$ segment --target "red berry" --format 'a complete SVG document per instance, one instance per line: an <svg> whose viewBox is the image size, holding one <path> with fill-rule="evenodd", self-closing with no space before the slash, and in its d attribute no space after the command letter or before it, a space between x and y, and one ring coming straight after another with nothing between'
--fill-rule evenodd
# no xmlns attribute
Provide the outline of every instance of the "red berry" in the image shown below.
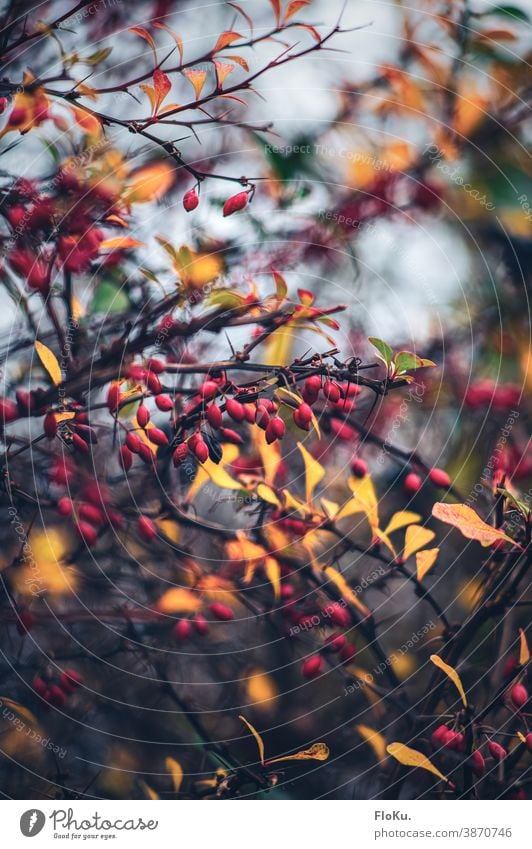
<svg viewBox="0 0 532 849"><path fill-rule="evenodd" d="M96 527L102 526L106 520L104 512L98 507L90 503L86 503L81 505L78 511L80 518L88 522Z"/></svg>
<svg viewBox="0 0 532 849"><path fill-rule="evenodd" d="M432 468L429 472L428 476L431 482L436 486L442 488L448 488L451 484L451 480L448 474L443 470L439 468Z"/></svg>
<svg viewBox="0 0 532 849"><path fill-rule="evenodd" d="M167 412L172 411L174 407L174 403L170 397L165 395L157 395L155 398L155 403L159 410L163 412Z"/></svg>
<svg viewBox="0 0 532 849"><path fill-rule="evenodd" d="M507 753L506 749L499 744L493 741L488 741L488 748L490 753L495 760L502 761L506 757Z"/></svg>
<svg viewBox="0 0 532 849"><path fill-rule="evenodd" d="M421 489L422 485L422 480L420 476L414 473L409 473L405 478L403 484L405 492L410 495L414 495L416 493Z"/></svg>
<svg viewBox="0 0 532 849"><path fill-rule="evenodd" d="M158 359L154 358L150 358L147 365L149 370L156 374L162 374L166 369L166 364L162 361Z"/></svg>
<svg viewBox="0 0 532 849"><path fill-rule="evenodd" d="M350 627L351 621L350 613L347 608L338 602L332 602L323 609L322 613L325 618L330 618L333 623L339 627L346 628Z"/></svg>
<svg viewBox="0 0 532 849"><path fill-rule="evenodd" d="M222 427L218 430L223 441L238 445L243 444L243 439L235 430L228 428Z"/></svg>
<svg viewBox="0 0 532 849"><path fill-rule="evenodd" d="M526 735L525 739L527 748L532 752L532 732L530 732Z"/></svg>
<svg viewBox="0 0 532 849"><path fill-rule="evenodd" d="M150 420L150 413L147 407L143 404L141 404L138 409L136 415L139 426L144 428Z"/></svg>
<svg viewBox="0 0 532 849"><path fill-rule="evenodd" d="M17 404L8 399L0 398L0 424L6 424L15 421L19 415Z"/></svg>
<svg viewBox="0 0 532 849"><path fill-rule="evenodd" d="M97 531L95 527L91 524L85 521L80 521L76 523L76 530L79 536L85 541L86 545L90 548L96 543L97 539Z"/></svg>
<svg viewBox="0 0 532 849"><path fill-rule="evenodd" d="M328 379L324 381L322 389L323 393L328 400L332 403L337 403L340 399L341 395L340 390L337 384L332 381Z"/></svg>
<svg viewBox="0 0 532 849"><path fill-rule="evenodd" d="M337 652L341 650L346 644L346 637L342 634L332 634L325 639L324 649L333 652Z"/></svg>
<svg viewBox="0 0 532 849"><path fill-rule="evenodd" d="M225 406L228 414L234 421L239 422L243 421L245 417L245 410L244 405L234 399L228 399Z"/></svg>
<svg viewBox="0 0 532 849"><path fill-rule="evenodd" d="M199 436L190 447L192 451L200 463L204 463L208 459L209 455L209 450L207 445L201 436Z"/></svg>
<svg viewBox="0 0 532 849"><path fill-rule="evenodd" d="M317 397L320 391L322 383L320 375L312 375L305 380L304 385L304 389L308 391L311 395L315 395Z"/></svg>
<svg viewBox="0 0 532 849"><path fill-rule="evenodd" d="M481 776L485 770L485 762L484 758L478 749L473 751L470 759L472 768L474 772L477 776Z"/></svg>
<svg viewBox="0 0 532 849"><path fill-rule="evenodd" d="M207 380L201 385L199 389L199 393L203 399L211 399L217 394L218 390L218 385L215 381Z"/></svg>
<svg viewBox="0 0 532 849"><path fill-rule="evenodd" d="M165 433L160 429L155 427L151 427L146 430L146 434L150 442L156 445L160 446L164 446L168 445L169 440Z"/></svg>
<svg viewBox="0 0 532 849"><path fill-rule="evenodd" d="M186 458L189 452L189 446L185 443L180 443L176 448L172 455L173 462L176 467L180 465Z"/></svg>
<svg viewBox="0 0 532 849"><path fill-rule="evenodd" d="M512 688L510 694L511 700L515 707L519 709L525 705L529 698L527 690L525 686L520 683L516 683Z"/></svg>
<svg viewBox="0 0 532 849"><path fill-rule="evenodd" d="M438 749L441 747L449 729L445 724L441 724L432 732L431 737L431 742L434 748Z"/></svg>
<svg viewBox="0 0 532 849"><path fill-rule="evenodd" d="M285 431L285 425L282 419L278 416L274 416L267 425L265 433L266 443L271 444L277 440L283 438Z"/></svg>
<svg viewBox="0 0 532 849"><path fill-rule="evenodd" d="M243 191L227 199L223 208L223 216L226 217L244 208L248 201L248 192Z"/></svg>
<svg viewBox="0 0 532 849"><path fill-rule="evenodd" d="M195 189L193 189L186 192L183 197L183 206L185 211L189 212L194 210L198 206L199 202L199 197Z"/></svg>
<svg viewBox="0 0 532 849"><path fill-rule="evenodd" d="M206 410L206 417L208 422L213 428L217 429L221 426L222 422L222 412L216 404L210 404Z"/></svg>
<svg viewBox="0 0 532 849"><path fill-rule="evenodd" d="M128 449L135 454L139 454L143 444L141 440L137 434L132 431L128 431L126 438L125 443Z"/></svg>
<svg viewBox="0 0 532 849"><path fill-rule="evenodd" d="M56 684L52 684L49 689L47 700L49 703L59 708L63 708L66 702L66 696L63 690Z"/></svg>
<svg viewBox="0 0 532 849"><path fill-rule="evenodd" d="M186 619L180 619L175 625L173 631L174 636L178 641L182 641L188 639L192 632L192 626L190 621Z"/></svg>
<svg viewBox="0 0 532 849"><path fill-rule="evenodd" d="M351 470L354 476L360 478L365 477L368 473L368 469L367 465L364 460L358 458L354 458L351 463Z"/></svg>
<svg viewBox="0 0 532 849"><path fill-rule="evenodd" d="M74 433L72 436L72 444L76 451L82 454L88 454L90 450L89 444L78 434Z"/></svg>
<svg viewBox="0 0 532 849"><path fill-rule="evenodd" d="M133 455L131 451L126 444L120 447L119 456L119 460L124 471L127 472L131 468L133 461Z"/></svg>
<svg viewBox="0 0 532 849"><path fill-rule="evenodd" d="M232 609L228 606L222 603L218 602L213 602L209 607L210 611L215 618L221 621L229 621L234 619L234 613Z"/></svg>
<svg viewBox="0 0 532 849"><path fill-rule="evenodd" d="M208 633L209 627L208 623L204 616L198 613L195 616L193 620L193 624L196 631L199 636L204 636Z"/></svg>
<svg viewBox="0 0 532 849"><path fill-rule="evenodd" d="M302 665L302 676L308 679L312 679L318 676L322 670L323 666L323 658L319 655L312 655L306 659Z"/></svg>
<svg viewBox="0 0 532 849"><path fill-rule="evenodd" d="M32 686L34 691L42 698L44 698L48 692L48 687L46 683L40 676L36 675L32 681Z"/></svg>
<svg viewBox="0 0 532 849"><path fill-rule="evenodd" d="M256 409L255 418L255 422L261 429L266 430L267 427L270 420L269 414L265 407L259 404Z"/></svg>
<svg viewBox="0 0 532 849"><path fill-rule="evenodd" d="M120 384L117 382L113 382L110 386L108 391L106 400L108 408L110 412L115 412L120 404L121 398Z"/></svg>
<svg viewBox="0 0 532 849"><path fill-rule="evenodd" d="M46 436L51 439L54 438L57 433L58 428L57 421L55 416L51 411L44 416L43 425L43 429Z"/></svg>
<svg viewBox="0 0 532 849"><path fill-rule="evenodd" d="M137 520L137 530L142 539L150 544L157 535L157 529L152 519L144 515L140 515Z"/></svg>
<svg viewBox="0 0 532 849"><path fill-rule="evenodd" d="M68 517L72 514L73 510L73 504L71 499L65 496L59 499L57 503L57 510L60 515L64 517Z"/></svg>
<svg viewBox="0 0 532 849"><path fill-rule="evenodd" d="M344 646L340 649L340 658L342 663L346 664L352 661L356 655L357 651L356 647L352 643L346 642Z"/></svg>
<svg viewBox="0 0 532 849"><path fill-rule="evenodd" d="M150 391L155 395L160 393L162 389L162 385L159 378L153 371L149 371L146 376L145 382Z"/></svg>

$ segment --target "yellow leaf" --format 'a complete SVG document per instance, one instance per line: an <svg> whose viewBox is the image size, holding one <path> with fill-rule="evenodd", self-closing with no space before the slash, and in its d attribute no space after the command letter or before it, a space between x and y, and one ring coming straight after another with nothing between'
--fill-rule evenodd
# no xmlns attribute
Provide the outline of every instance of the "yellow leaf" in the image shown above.
<svg viewBox="0 0 532 849"><path fill-rule="evenodd" d="M221 273L223 269L223 259L219 254L211 253L197 253L187 246L183 244L178 251L174 251L172 264L174 269L186 287L198 288L202 288L217 278Z"/></svg>
<svg viewBox="0 0 532 849"><path fill-rule="evenodd" d="M278 696L278 689L272 677L260 669L256 669L251 672L246 682L246 692L248 701L253 704L256 709L267 710L273 708L273 703Z"/></svg>
<svg viewBox="0 0 532 849"><path fill-rule="evenodd" d="M0 700L0 706L5 707L22 717L29 725L37 725L37 719L29 710L15 701L1 695Z"/></svg>
<svg viewBox="0 0 532 849"><path fill-rule="evenodd" d="M354 726L362 738L370 745L379 761L383 761L386 757L386 741L382 734L366 725L359 724Z"/></svg>
<svg viewBox="0 0 532 849"><path fill-rule="evenodd" d="M143 203L157 200L161 197L170 189L173 184L175 176L175 172L173 167L168 161L161 161L149 164L134 171L129 180L123 195L124 200L128 203Z"/></svg>
<svg viewBox="0 0 532 849"><path fill-rule="evenodd" d="M230 73L234 70L235 66L232 64L221 62L215 59L214 63L216 71L218 82L219 87L221 88L225 80Z"/></svg>
<svg viewBox="0 0 532 849"><path fill-rule="evenodd" d="M281 574L279 562L273 557L269 556L265 558L264 567L264 571L273 588L275 601L280 598Z"/></svg>
<svg viewBox="0 0 532 849"><path fill-rule="evenodd" d="M388 535L406 526L419 521L422 517L418 514L410 511L398 511L393 515L384 531Z"/></svg>
<svg viewBox="0 0 532 849"><path fill-rule="evenodd" d="M152 800L159 800L159 795L144 781L140 780L139 783L144 791L148 798Z"/></svg>
<svg viewBox="0 0 532 849"><path fill-rule="evenodd" d="M172 777L173 784L175 793L179 792L183 779L183 770L181 766L178 761L168 756L165 760L165 767Z"/></svg>
<svg viewBox="0 0 532 849"><path fill-rule="evenodd" d="M185 69L183 72L192 85L194 89L196 97L197 101L201 94L207 75L207 71L198 69Z"/></svg>
<svg viewBox="0 0 532 849"><path fill-rule="evenodd" d="M496 540L503 540L515 545L515 541L501 531L496 529L485 523L475 511L466 504L447 504L438 502L433 505L432 515L444 522L458 528L464 537L478 541L484 547L491 546Z"/></svg>
<svg viewBox="0 0 532 849"><path fill-rule="evenodd" d="M266 484L270 486L273 484L281 461L281 450L278 442L268 445L265 440L265 434L263 430L257 427L251 428L251 435L254 446L260 455L261 463L264 469L264 479Z"/></svg>
<svg viewBox="0 0 532 849"><path fill-rule="evenodd" d="M261 765L264 765L264 744L262 738L255 728L248 721L244 716L240 715L239 719L243 721L246 725L254 737L257 743Z"/></svg>
<svg viewBox="0 0 532 849"><path fill-rule="evenodd" d="M376 526L373 530L374 535L382 542L384 543L393 555L395 557L397 557L397 553L388 535L377 527Z"/></svg>
<svg viewBox="0 0 532 849"><path fill-rule="evenodd" d="M173 587L165 592L161 598L155 603L154 607L158 612L166 614L183 613L195 613L201 605L201 599L198 594L181 587Z"/></svg>
<svg viewBox="0 0 532 849"><path fill-rule="evenodd" d="M272 759L265 762L268 766L276 763L288 761L313 760L323 761L327 760L330 754L329 748L324 742L319 742L312 745L307 750L302 750L292 755L284 756Z"/></svg>
<svg viewBox="0 0 532 849"><path fill-rule="evenodd" d="M65 412L54 412L55 419L58 424L64 421L68 421L75 417L76 413L67 411Z"/></svg>
<svg viewBox="0 0 532 849"><path fill-rule="evenodd" d="M370 612L358 598L346 581L342 574L332 567L329 566L324 569L324 573L327 577L335 586L345 601L349 602L359 610L365 618L366 617L370 616Z"/></svg>
<svg viewBox="0 0 532 849"><path fill-rule="evenodd" d="M348 484L352 492L355 503L359 504L362 511L366 513L369 523L372 528L379 528L378 506L378 502L373 482L370 476L368 475L360 479L353 476L349 478Z"/></svg>
<svg viewBox="0 0 532 849"><path fill-rule="evenodd" d="M323 478L325 474L325 470L318 461L313 458L302 443L298 442L297 446L302 455L305 467L306 499L308 504L312 504L312 497L315 489L318 484Z"/></svg>
<svg viewBox="0 0 532 849"><path fill-rule="evenodd" d="M62 376L60 367L56 357L50 349L38 340L35 343L35 348L41 362L56 387L62 382Z"/></svg>
<svg viewBox="0 0 532 849"><path fill-rule="evenodd" d="M420 752L398 742L395 742L388 745L386 751L400 763L405 766L420 768L427 770L441 779L447 782L448 780L427 757Z"/></svg>
<svg viewBox="0 0 532 849"><path fill-rule="evenodd" d="M459 692L461 699L465 707L467 707L467 700L463 686L460 677L454 668L447 664L437 655L431 655L430 660L449 677Z"/></svg>
<svg viewBox="0 0 532 849"><path fill-rule="evenodd" d="M267 554L266 549L248 539L244 531L238 530L236 534L237 539L228 541L225 547L226 558L231 561L243 561L246 565L246 570L243 579L244 583L249 583L253 578L257 565L266 558Z"/></svg>
<svg viewBox="0 0 532 849"><path fill-rule="evenodd" d="M49 527L45 530L40 529L32 530L28 540L31 556L22 563L12 572L11 581L16 591L25 597L29 596L44 595L60 597L76 592L79 587L79 575L75 567L68 565L64 561L73 546L73 541L67 533L57 527Z"/></svg>
<svg viewBox="0 0 532 849"><path fill-rule="evenodd" d="M112 238L105 240L100 244L100 248L103 249L113 250L126 249L142 246L145 244L129 236L120 236L118 237Z"/></svg>
<svg viewBox="0 0 532 849"><path fill-rule="evenodd" d="M519 629L520 635L520 643L519 663L522 667L527 664L530 658L530 653L525 632L521 628Z"/></svg>
<svg viewBox="0 0 532 849"><path fill-rule="evenodd" d="M294 332L290 324L279 328L272 333L269 338L265 347L264 360L266 364L271 365L289 366L292 359L292 352L294 344Z"/></svg>
<svg viewBox="0 0 532 849"><path fill-rule="evenodd" d="M403 556L406 561L411 556L429 543L434 539L435 535L434 531L423 527L419 525L412 525L407 528L405 536L405 543Z"/></svg>
<svg viewBox="0 0 532 849"><path fill-rule="evenodd" d="M432 567L436 561L439 553L439 548L435 548L433 549L426 549L416 553L416 560L417 580L422 581L425 576Z"/></svg>
<svg viewBox="0 0 532 849"><path fill-rule="evenodd" d="M225 467L233 462L239 455L239 451L238 446L231 444L225 444L222 446L223 456L219 465L215 464L209 459L198 467L195 477L187 493L187 500L191 500L198 491L209 479L216 483L223 488L240 489L243 487L232 479L228 473L224 473ZM230 480L232 485L228 486Z"/></svg>
<svg viewBox="0 0 532 849"><path fill-rule="evenodd" d="M281 507L281 503L278 498L274 491L270 487L263 483L260 483L257 487L256 492L258 497L270 504L275 505L273 506Z"/></svg>

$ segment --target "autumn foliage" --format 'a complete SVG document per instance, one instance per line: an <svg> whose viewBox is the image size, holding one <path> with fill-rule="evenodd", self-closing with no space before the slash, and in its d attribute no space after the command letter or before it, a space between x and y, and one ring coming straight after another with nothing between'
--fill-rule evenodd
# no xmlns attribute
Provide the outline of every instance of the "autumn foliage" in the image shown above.
<svg viewBox="0 0 532 849"><path fill-rule="evenodd" d="M2 297L7 317L1 342L2 548L0 563L0 790L9 797L190 798L529 798L532 792L529 669L532 456L528 450L530 370L526 303L532 235L529 202L494 186L497 169L518 184L529 168L522 141L528 87L520 43L527 17L503 6L493 14L472 13L467 2L428 0L398 14L401 54L380 63L362 80L340 64L332 82L327 59L365 37L366 22L321 24L309 0L271 3L219 4L213 38L192 8L187 33L179 31L178 3L108 5L95 15L83 1L58 17L51 2L42 14L5 12L2 32L0 224ZM374 258L383 252L379 234L389 227L407 244L420 233L425 248L440 225L468 259L474 285L441 309L429 289L430 261L418 292L396 255L391 306L379 275L364 289L364 244ZM281 152L260 87L264 78L280 84L308 62L319 62L335 112ZM383 313L389 332L376 335Z"/></svg>

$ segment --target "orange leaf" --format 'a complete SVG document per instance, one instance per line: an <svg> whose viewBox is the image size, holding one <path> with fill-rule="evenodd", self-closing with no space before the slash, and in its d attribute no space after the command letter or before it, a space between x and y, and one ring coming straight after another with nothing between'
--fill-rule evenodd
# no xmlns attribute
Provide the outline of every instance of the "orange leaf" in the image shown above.
<svg viewBox="0 0 532 849"><path fill-rule="evenodd" d="M172 185L174 181L174 169L172 165L165 161L160 161L149 164L136 170L130 178L124 194L124 199L129 203L142 203L156 200L166 193Z"/></svg>
<svg viewBox="0 0 532 849"><path fill-rule="evenodd" d="M219 87L222 87L225 80L228 75L233 71L235 66L227 63L223 63L215 59L214 64L216 68L216 71L218 82Z"/></svg>
<svg viewBox="0 0 532 849"><path fill-rule="evenodd" d="M237 55L226 55L225 59L226 58L239 64L244 70L249 71L249 65L247 61L243 58Z"/></svg>
<svg viewBox="0 0 532 849"><path fill-rule="evenodd" d="M174 40L177 46L180 56L180 60L182 64L183 61L183 43L181 38L177 34L177 33L165 24L160 22L154 22L152 26L162 29L170 34Z"/></svg>
<svg viewBox="0 0 532 849"><path fill-rule="evenodd" d="M311 0L292 0L288 5L284 17L284 22L286 22L303 8L310 5Z"/></svg>
<svg viewBox="0 0 532 849"><path fill-rule="evenodd" d="M251 18L240 6L233 2L229 2L228 5L229 5L242 15L245 19L251 32L253 32L253 22Z"/></svg>
<svg viewBox="0 0 532 849"><path fill-rule="evenodd" d="M491 546L496 540L503 540L516 546L515 541L501 531L492 527L482 520L474 510L465 504L447 504L438 502L433 505L432 515L444 522L458 528L464 537L478 541L484 547Z"/></svg>
<svg viewBox="0 0 532 849"><path fill-rule="evenodd" d="M194 89L196 97L196 100L198 100L206 80L207 72L206 70L194 69L185 69L183 72L192 85Z"/></svg>
<svg viewBox="0 0 532 849"><path fill-rule="evenodd" d="M519 663L522 667L527 664L530 658L530 653L525 632L521 628L519 629L520 635L520 643Z"/></svg>
<svg viewBox="0 0 532 849"><path fill-rule="evenodd" d="M145 28L139 26L129 27L129 31L134 32L146 41L150 46L153 51L155 60L157 62L156 50L156 46L154 41L151 35Z"/></svg>
<svg viewBox="0 0 532 849"><path fill-rule="evenodd" d="M236 41L242 38L241 34L235 31L226 31L221 33L219 37L213 50L213 54L223 49L231 44Z"/></svg>
<svg viewBox="0 0 532 849"><path fill-rule="evenodd" d="M145 244L129 236L118 236L120 237L111 238L103 241L100 245L100 249L118 250L132 248L142 246Z"/></svg>
<svg viewBox="0 0 532 849"><path fill-rule="evenodd" d="M273 9L276 19L277 24L281 23L280 22L281 16L281 5L280 0L270 0L270 3Z"/></svg>
<svg viewBox="0 0 532 849"><path fill-rule="evenodd" d="M72 111L74 115L76 122L88 135L95 136L99 135L101 131L101 124L98 118L86 110L80 108L72 107Z"/></svg>

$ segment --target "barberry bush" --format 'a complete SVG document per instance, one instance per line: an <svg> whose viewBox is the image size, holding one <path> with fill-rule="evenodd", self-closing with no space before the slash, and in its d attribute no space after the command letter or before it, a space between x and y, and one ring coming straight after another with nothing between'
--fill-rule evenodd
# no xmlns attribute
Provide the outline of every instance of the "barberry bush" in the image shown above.
<svg viewBox="0 0 532 849"><path fill-rule="evenodd" d="M2 452L0 595L0 790L13 798L348 798L527 799L532 791L529 668L531 529L529 286L532 236L530 203L528 17L520 7L423 0L414 9L398 4L372 24L356 9L302 1L214 5L210 22L194 4L161 0L156 3L7 3L1 15L0 231L2 302L0 433ZM351 63L368 41L377 48L364 64ZM282 112L296 89L297 121Z"/></svg>

